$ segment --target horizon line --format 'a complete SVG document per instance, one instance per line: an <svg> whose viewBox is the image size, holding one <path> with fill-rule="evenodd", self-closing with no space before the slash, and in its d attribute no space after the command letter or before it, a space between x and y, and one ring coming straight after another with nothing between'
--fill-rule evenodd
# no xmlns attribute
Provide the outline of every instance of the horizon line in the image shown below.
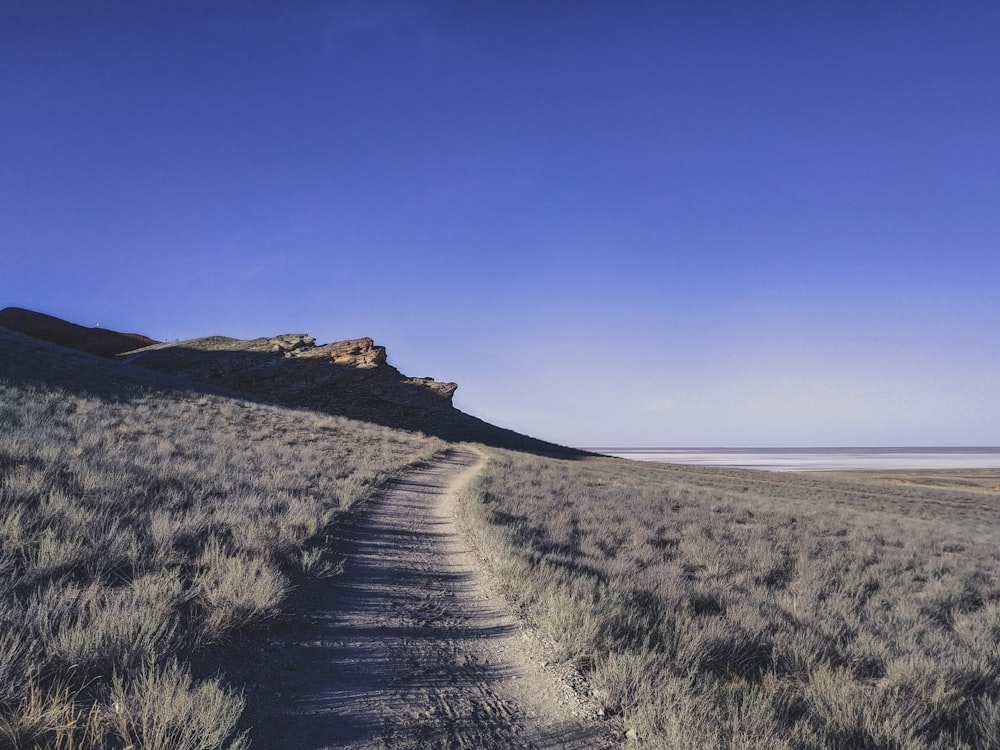
<svg viewBox="0 0 1000 750"><path fill-rule="evenodd" d="M915 445L909 446L895 445L877 446L879 445L855 446L848 445L840 446L818 446L689 446L685 447L647 446L577 446L579 450L596 451L633 451L656 452L691 451L742 451L757 450L780 451L873 450L887 451L894 450L910 451L919 450L952 450L1000 452L1000 445Z"/></svg>

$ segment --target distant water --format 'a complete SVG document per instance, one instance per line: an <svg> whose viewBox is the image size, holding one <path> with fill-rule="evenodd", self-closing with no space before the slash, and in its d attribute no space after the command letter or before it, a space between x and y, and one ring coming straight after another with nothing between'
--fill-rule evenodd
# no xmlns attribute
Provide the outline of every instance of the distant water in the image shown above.
<svg viewBox="0 0 1000 750"><path fill-rule="evenodd" d="M607 455L637 460L698 465L737 467L781 471L901 470L1000 468L1000 447L914 447L910 448L697 448L693 449L659 448L589 448L589 450Z"/></svg>

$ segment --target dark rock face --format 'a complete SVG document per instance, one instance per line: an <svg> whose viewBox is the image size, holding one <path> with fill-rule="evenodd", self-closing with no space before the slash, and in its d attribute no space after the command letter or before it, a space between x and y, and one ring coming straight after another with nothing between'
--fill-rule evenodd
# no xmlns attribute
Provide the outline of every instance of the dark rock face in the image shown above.
<svg viewBox="0 0 1000 750"><path fill-rule="evenodd" d="M158 343L152 339L135 333L124 333L96 327L90 328L67 322L55 317L15 307L8 307L0 311L0 326L36 338L103 357L111 357L121 353Z"/></svg>
<svg viewBox="0 0 1000 750"><path fill-rule="evenodd" d="M285 334L276 337L248 340L212 337L171 344L160 344L126 353L121 359L147 368L264 395L276 402L324 408L348 398L352 400L376 398L389 404L425 409L452 408L452 397L458 386L454 383L442 383L429 378L409 378L388 363L385 348L374 344L371 338L354 339L317 346L313 337L303 334Z"/></svg>

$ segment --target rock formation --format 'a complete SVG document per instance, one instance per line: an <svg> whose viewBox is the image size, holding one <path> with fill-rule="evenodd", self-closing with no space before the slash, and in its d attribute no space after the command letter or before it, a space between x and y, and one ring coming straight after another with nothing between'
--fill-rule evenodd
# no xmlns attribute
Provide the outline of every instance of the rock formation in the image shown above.
<svg viewBox="0 0 1000 750"><path fill-rule="evenodd" d="M169 344L159 344L122 354L124 361L162 372L183 375L192 379L265 395L282 403L294 402L298 405L327 407L333 403L346 407L346 401L378 399L387 403L424 409L452 408L452 398L458 384L438 382L431 378L409 378L388 363L385 348L374 344L371 338L354 339L317 346L313 337L306 334L285 334L278 336L251 340L211 337Z"/></svg>

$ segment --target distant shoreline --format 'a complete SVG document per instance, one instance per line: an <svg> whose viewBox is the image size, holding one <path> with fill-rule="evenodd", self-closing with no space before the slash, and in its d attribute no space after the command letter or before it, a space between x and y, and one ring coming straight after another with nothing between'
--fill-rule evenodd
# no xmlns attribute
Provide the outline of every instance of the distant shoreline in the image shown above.
<svg viewBox="0 0 1000 750"><path fill-rule="evenodd" d="M665 463L757 469L776 471L846 471L869 470L881 471L902 470L1000 469L1000 447L958 446L934 447L918 446L914 447L808 447L786 448L658 448L630 447L590 447L585 450L618 458Z"/></svg>

